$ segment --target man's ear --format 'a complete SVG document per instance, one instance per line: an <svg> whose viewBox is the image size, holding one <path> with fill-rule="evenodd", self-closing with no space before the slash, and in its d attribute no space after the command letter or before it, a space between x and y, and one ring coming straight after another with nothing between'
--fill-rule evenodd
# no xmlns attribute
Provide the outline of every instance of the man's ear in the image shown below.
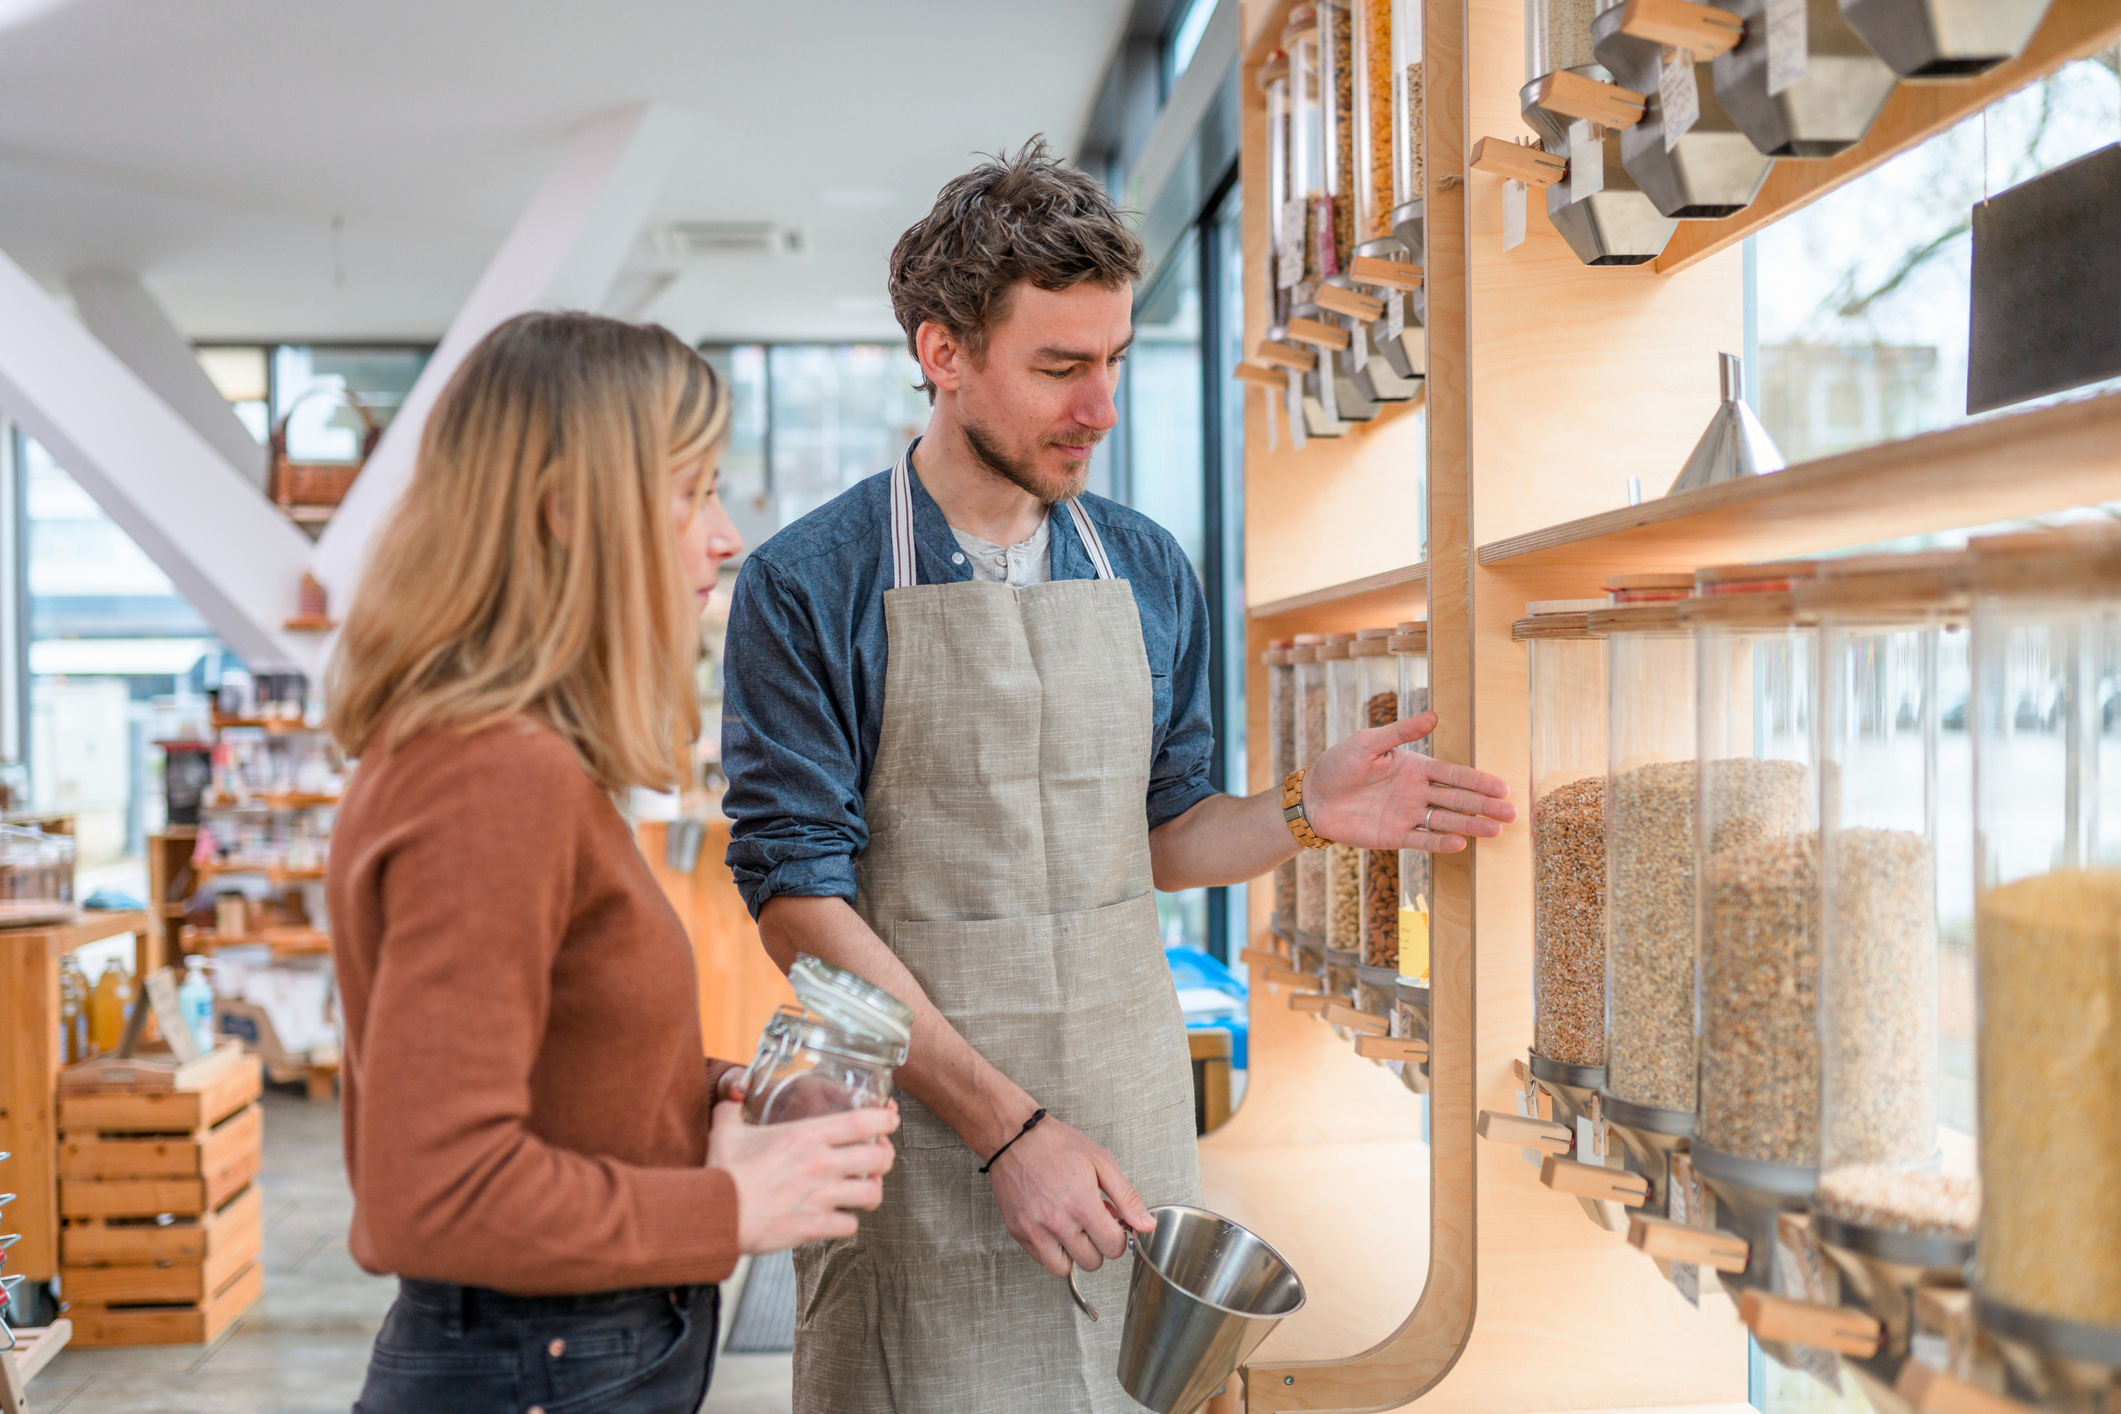
<svg viewBox="0 0 2121 1414"><path fill-rule="evenodd" d="M919 363L926 378L939 391L957 392L961 384L962 376L961 370L968 357L968 351L955 337L935 321L929 320L918 326L915 337Z"/></svg>

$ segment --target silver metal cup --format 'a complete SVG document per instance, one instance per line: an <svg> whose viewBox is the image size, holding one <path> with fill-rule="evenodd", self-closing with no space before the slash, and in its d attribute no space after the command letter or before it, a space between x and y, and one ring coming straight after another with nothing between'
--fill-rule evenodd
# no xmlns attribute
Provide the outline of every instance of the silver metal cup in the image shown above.
<svg viewBox="0 0 2121 1414"><path fill-rule="evenodd" d="M1127 1230L1127 1240L1135 1255L1117 1372L1120 1383L1135 1401L1158 1414L1190 1414L1220 1389L1280 1321L1301 1308L1306 1298L1300 1278L1280 1253L1242 1226L1200 1208L1165 1204L1148 1210L1156 1228L1144 1237ZM1078 1307L1094 1321L1100 1316L1081 1294L1071 1270L1067 1284Z"/></svg>

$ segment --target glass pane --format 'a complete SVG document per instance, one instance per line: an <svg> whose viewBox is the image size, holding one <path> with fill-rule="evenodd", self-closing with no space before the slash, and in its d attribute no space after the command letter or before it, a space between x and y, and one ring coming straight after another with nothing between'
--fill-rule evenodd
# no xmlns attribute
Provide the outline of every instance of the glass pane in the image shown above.
<svg viewBox="0 0 2121 1414"><path fill-rule="evenodd" d="M928 421L927 397L914 389L920 380L917 366L901 346L871 344L774 346L768 353L771 387L771 493L780 526L827 502L862 479L888 469Z"/></svg>
<svg viewBox="0 0 2121 1414"><path fill-rule="evenodd" d="M1172 532L1198 571L1205 565L1205 522L1202 359L1198 236L1190 233L1169 256L1155 285L1138 301L1134 316L1135 338L1126 366L1125 436L1129 504Z"/></svg>
<svg viewBox="0 0 2121 1414"><path fill-rule="evenodd" d="M1759 413L1789 461L1795 463L1965 422L1972 207L1983 199L2111 142L2121 125L2121 86L2111 65L2093 58L2068 65L1761 232L1756 238L1759 263ZM2092 389L2078 389L2055 398L2083 397Z"/></svg>
<svg viewBox="0 0 2121 1414"><path fill-rule="evenodd" d="M296 462L353 462L361 459L365 422L344 397L349 392L367 407L380 427L388 427L432 352L430 348L382 347L324 347L281 345L273 350L272 417L275 424L288 416L288 456Z"/></svg>

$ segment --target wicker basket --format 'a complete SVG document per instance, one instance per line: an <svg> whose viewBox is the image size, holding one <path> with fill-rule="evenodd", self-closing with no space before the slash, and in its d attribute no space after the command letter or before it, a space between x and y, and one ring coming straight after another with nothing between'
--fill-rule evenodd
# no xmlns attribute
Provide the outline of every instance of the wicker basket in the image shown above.
<svg viewBox="0 0 2121 1414"><path fill-rule="evenodd" d="M332 389L329 385L316 384L299 395L271 430L270 446L272 455L270 490L272 500L281 507L308 506L339 506L380 439L383 429L371 410L350 390ZM298 463L290 460L287 453L287 428L295 408L314 393L336 391L360 415L365 427L358 461L351 463Z"/></svg>

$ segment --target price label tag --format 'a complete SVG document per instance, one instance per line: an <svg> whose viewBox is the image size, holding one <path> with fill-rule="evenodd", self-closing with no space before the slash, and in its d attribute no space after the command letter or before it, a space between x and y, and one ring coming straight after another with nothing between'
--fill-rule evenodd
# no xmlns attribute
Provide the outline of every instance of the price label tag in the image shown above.
<svg viewBox="0 0 2121 1414"><path fill-rule="evenodd" d="M1604 191L1604 131L1602 127L1584 120L1571 121L1569 132L1569 199L1572 204Z"/></svg>
<svg viewBox="0 0 2121 1414"><path fill-rule="evenodd" d="M1325 421L1330 425L1340 422L1337 397L1337 384L1338 380L1337 355L1332 350L1320 349L1317 372L1319 384L1319 399Z"/></svg>
<svg viewBox="0 0 2121 1414"><path fill-rule="evenodd" d="M1411 296L1398 290L1387 291L1385 322L1385 337L1389 340L1397 340L1404 334L1406 325L1406 305Z"/></svg>
<svg viewBox="0 0 2121 1414"><path fill-rule="evenodd" d="M1671 1158L1668 1180L1667 1215L1671 1221L1687 1226L1701 1226L1699 1219L1701 1208L1699 1191L1694 1181L1690 1163L1682 1155ZM1672 1284L1681 1296L1698 1308L1700 1304L1700 1286L1698 1269L1693 1263L1674 1262L1670 1264Z"/></svg>
<svg viewBox="0 0 2121 1414"><path fill-rule="evenodd" d="M1766 0L1765 15L1767 52L1767 91L1770 96L1777 95L1804 79L1807 70L1808 50L1807 0Z"/></svg>
<svg viewBox="0 0 2121 1414"><path fill-rule="evenodd" d="M1350 349L1352 370L1358 374L1366 367L1371 330L1369 326L1350 317L1347 322L1351 334Z"/></svg>
<svg viewBox="0 0 2121 1414"><path fill-rule="evenodd" d="M1672 151L1682 137L1698 123L1700 116L1700 98L1694 61L1690 50L1667 47L1660 65L1659 80L1659 96L1665 152Z"/></svg>
<svg viewBox="0 0 2121 1414"><path fill-rule="evenodd" d="M1285 369L1287 382L1285 402L1285 410L1288 423L1292 449L1300 451L1306 447L1307 441L1302 404L1302 384L1300 371L1295 369Z"/></svg>
<svg viewBox="0 0 2121 1414"><path fill-rule="evenodd" d="M1596 1122L1588 1115L1577 1115L1575 1122L1576 1157L1581 1162L1595 1166L1604 1165L1608 1159L1604 1141L1604 1126Z"/></svg>
<svg viewBox="0 0 2121 1414"><path fill-rule="evenodd" d="M1504 215L1504 233L1503 244L1506 251L1523 244L1526 238L1527 206L1527 188L1524 182L1513 179L1505 182L1503 193Z"/></svg>
<svg viewBox="0 0 2121 1414"><path fill-rule="evenodd" d="M1519 1089L1515 1094L1515 1104L1519 1116L1535 1119L1541 1119L1536 1092ZM1521 1147L1520 1152L1525 1162L1535 1167L1541 1167L1543 1163L1543 1155L1540 1150L1529 1147Z"/></svg>

